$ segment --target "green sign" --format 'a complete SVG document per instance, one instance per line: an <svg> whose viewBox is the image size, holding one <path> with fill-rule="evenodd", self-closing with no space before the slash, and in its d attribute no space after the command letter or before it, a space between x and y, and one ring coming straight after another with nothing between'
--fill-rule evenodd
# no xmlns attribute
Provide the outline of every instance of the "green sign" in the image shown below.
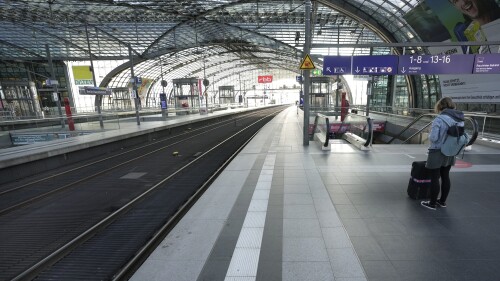
<svg viewBox="0 0 500 281"><path fill-rule="evenodd" d="M311 75L314 76L322 76L323 74L322 75L322 70L318 69L314 69L311 71Z"/></svg>

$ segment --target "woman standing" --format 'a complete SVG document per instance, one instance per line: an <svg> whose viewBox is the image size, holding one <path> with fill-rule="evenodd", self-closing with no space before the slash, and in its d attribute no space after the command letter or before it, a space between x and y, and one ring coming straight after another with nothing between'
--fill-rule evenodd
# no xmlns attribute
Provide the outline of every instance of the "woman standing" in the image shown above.
<svg viewBox="0 0 500 281"><path fill-rule="evenodd" d="M426 168L429 169L431 176L431 196L430 201L422 201L421 205L429 209L436 210L437 206L442 207L446 207L446 200L450 190L451 184L449 174L451 166L455 165L455 156L446 156L442 154L440 148L444 141L447 134L448 125L446 124L458 123L457 125L463 127L464 125L464 113L456 109L456 107L451 98L447 97L444 97L437 102L434 109L441 116L432 121L431 131L429 136L430 144L426 165ZM441 196L438 200L438 196L441 191Z"/></svg>

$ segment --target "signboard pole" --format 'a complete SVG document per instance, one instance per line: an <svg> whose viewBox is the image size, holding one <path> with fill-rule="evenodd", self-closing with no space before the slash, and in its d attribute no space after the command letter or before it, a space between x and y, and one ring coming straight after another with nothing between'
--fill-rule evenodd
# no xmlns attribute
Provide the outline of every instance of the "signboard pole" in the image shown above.
<svg viewBox="0 0 500 281"><path fill-rule="evenodd" d="M335 80L337 83L337 88L335 92L336 92L335 99L335 107L334 111L336 112L340 112L339 101L339 97L341 93L341 89L340 88L341 82L340 75L338 75L336 80ZM339 115L340 114L336 114L336 120Z"/></svg>
<svg viewBox="0 0 500 281"><path fill-rule="evenodd" d="M95 78L94 67L92 58L92 54L90 44L88 29L87 24L85 24L86 37L87 41L88 48L90 61L91 65L91 70L93 82L93 87L97 87L96 79ZM97 107L99 119L100 127L101 129L104 128L102 114L101 108L102 102L102 95L96 95L95 98L95 104Z"/></svg>
<svg viewBox="0 0 500 281"><path fill-rule="evenodd" d="M304 71L304 94L303 109L304 113L303 128L303 145L308 147L309 143L309 114L310 116L309 107L309 102L310 80L310 70L306 69ZM305 36L304 55L309 54L310 50L311 41L310 36L311 22L310 24L311 16L311 0L305 0Z"/></svg>
<svg viewBox="0 0 500 281"><path fill-rule="evenodd" d="M140 119L138 105L139 94L137 91L137 79L135 78L133 66L133 62L132 49L130 44L128 44L129 55L130 59L130 63L131 75L133 80L132 85L132 92L135 93L134 102L136 115L137 125L140 125Z"/></svg>
<svg viewBox="0 0 500 281"><path fill-rule="evenodd" d="M207 93L209 85L209 80L205 78L203 79L204 91L206 106L206 112L207 116L209 112L208 103L208 93Z"/></svg>
<svg viewBox="0 0 500 281"><path fill-rule="evenodd" d="M50 52L50 49L48 44L45 45L45 46L50 69L51 69L51 80L53 81L57 81L56 78L52 60ZM57 104L61 125L62 128L65 128L65 122L63 118L62 112L61 103L59 96L57 96L56 104ZM55 94L58 95L58 87L57 83L54 83L53 85Z"/></svg>
<svg viewBox="0 0 500 281"><path fill-rule="evenodd" d="M160 66L161 78L162 94L160 94L160 102L162 117L165 120L168 115L168 114L166 111L167 105L167 101L165 92L165 88L167 85L167 81L164 80L162 65L163 65L162 60L160 55Z"/></svg>
<svg viewBox="0 0 500 281"><path fill-rule="evenodd" d="M369 115L369 111L371 95L372 95L374 83L374 76L371 76L371 80L368 82L367 91L367 98L366 113L367 118Z"/></svg>

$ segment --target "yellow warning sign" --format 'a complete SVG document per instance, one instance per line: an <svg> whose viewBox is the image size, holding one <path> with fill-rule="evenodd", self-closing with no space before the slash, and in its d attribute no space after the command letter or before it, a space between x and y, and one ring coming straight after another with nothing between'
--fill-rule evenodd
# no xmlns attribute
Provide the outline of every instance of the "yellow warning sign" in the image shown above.
<svg viewBox="0 0 500 281"><path fill-rule="evenodd" d="M303 60L300 66L301 71L302 70L306 70L315 69L315 68L314 64L312 60L308 54L307 53Z"/></svg>

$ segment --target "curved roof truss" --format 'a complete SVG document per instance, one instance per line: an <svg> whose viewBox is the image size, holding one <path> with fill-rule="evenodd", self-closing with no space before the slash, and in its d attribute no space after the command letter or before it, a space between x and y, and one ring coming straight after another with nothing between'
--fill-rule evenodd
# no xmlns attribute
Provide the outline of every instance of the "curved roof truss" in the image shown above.
<svg viewBox="0 0 500 281"><path fill-rule="evenodd" d="M215 76L214 81L238 76L240 80L242 75L270 72L275 74L279 68L291 75L300 73L298 69L304 44L304 1L297 0L93 0L7 0L0 3L0 21L3 27L0 32L0 60L45 60L45 45L49 44L53 60L89 60L92 53L92 60L118 60L129 59L129 46L134 57L136 75L156 81L171 79L190 76L205 77ZM357 55L373 53L387 54L393 50L389 48L343 48L337 46L345 44L419 42L419 38L403 18L405 14L419 4L418 0L318 0L313 2L311 55L320 68L322 55ZM130 73L128 64L123 64L104 79L103 84L122 88L128 84Z"/></svg>

